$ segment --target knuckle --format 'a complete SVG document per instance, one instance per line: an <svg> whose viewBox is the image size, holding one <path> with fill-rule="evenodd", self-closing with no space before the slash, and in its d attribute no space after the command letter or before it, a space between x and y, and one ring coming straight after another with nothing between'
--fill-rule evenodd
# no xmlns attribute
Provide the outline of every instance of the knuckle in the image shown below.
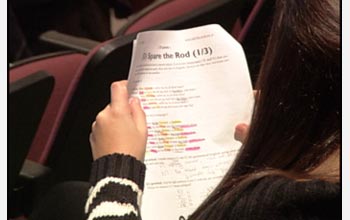
<svg viewBox="0 0 350 220"><path fill-rule="evenodd" d="M123 111L119 108L113 108L112 110L111 108L111 113L113 117L119 117L123 115Z"/></svg>
<svg viewBox="0 0 350 220"><path fill-rule="evenodd" d="M129 111L125 108L122 106L117 106L113 108L110 108L110 112L113 117L125 117L125 115L128 115Z"/></svg>

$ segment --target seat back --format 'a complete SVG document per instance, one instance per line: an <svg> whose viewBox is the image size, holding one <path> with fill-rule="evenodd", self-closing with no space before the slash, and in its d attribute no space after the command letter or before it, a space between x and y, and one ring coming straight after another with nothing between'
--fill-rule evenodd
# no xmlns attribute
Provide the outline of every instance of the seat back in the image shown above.
<svg viewBox="0 0 350 220"><path fill-rule="evenodd" d="M138 32L141 31L151 29L164 29L165 26L168 29L172 29L172 22L179 24L179 20L177 19L183 20L183 28L187 28L197 26L194 24L198 24L202 25L212 23L219 23L226 28L231 29L234 22L237 17L237 12L239 12L242 7L244 1L238 0L239 1L225 0L170 0L168 1L156 1L132 17L116 34L116 36L120 36ZM202 19L202 21L196 20L198 19Z"/></svg>
<svg viewBox="0 0 350 220"><path fill-rule="evenodd" d="M242 27L238 28L238 29L234 35L235 36L236 36L237 41L242 42L245 38L253 23L256 17L260 11L264 3L264 0L256 0L256 1L247 18ZM234 34L235 31L236 30L232 30Z"/></svg>
<svg viewBox="0 0 350 220"><path fill-rule="evenodd" d="M230 5L229 1L203 0L168 0L164 1L156 1L138 13L133 16L116 34L116 36L127 35L127 34L139 32L160 24L165 23L170 20L175 18L184 16L188 16L199 11L208 9L212 10L220 5L224 5L226 4ZM256 0L256 1L247 18L243 25L240 19L233 15L231 19L228 16L227 20L235 23L231 28L231 33L239 42L243 41L253 22L260 10L265 0ZM242 1L235 1L236 7L237 9L241 8L243 4Z"/></svg>
<svg viewBox="0 0 350 220"><path fill-rule="evenodd" d="M169 0L167 1L156 1L152 4L142 10L138 13L131 17L127 24L119 31L118 31L117 35L124 35L138 32L159 24L193 11L213 1L214 0L194 0L190 1L186 0Z"/></svg>
<svg viewBox="0 0 350 220"><path fill-rule="evenodd" d="M28 154L28 159L32 160L39 163L44 164L51 149L52 143L56 135L57 131L67 107L67 104L70 99L70 93L66 91L74 89L80 76L78 70L79 65L81 64L85 57L85 55L68 52L60 52L31 58L17 63L10 69L9 74L10 83L29 76L34 72L42 70L50 73L55 78L55 83L50 100L41 120Z"/></svg>
<svg viewBox="0 0 350 220"><path fill-rule="evenodd" d="M27 155L41 120L54 86L54 78L46 72L40 71L28 75L20 79L11 81L9 85L9 118L8 122L9 132L9 184L8 191L13 188L25 159Z"/></svg>

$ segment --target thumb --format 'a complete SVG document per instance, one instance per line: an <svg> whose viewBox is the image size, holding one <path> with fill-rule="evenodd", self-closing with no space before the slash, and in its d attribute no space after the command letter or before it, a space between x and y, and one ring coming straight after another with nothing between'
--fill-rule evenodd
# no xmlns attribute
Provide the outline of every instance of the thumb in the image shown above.
<svg viewBox="0 0 350 220"><path fill-rule="evenodd" d="M130 100L130 104L132 117L136 125L137 129L141 132L145 134L147 133L147 127L146 116L141 106L140 100L138 98L134 97L133 96Z"/></svg>

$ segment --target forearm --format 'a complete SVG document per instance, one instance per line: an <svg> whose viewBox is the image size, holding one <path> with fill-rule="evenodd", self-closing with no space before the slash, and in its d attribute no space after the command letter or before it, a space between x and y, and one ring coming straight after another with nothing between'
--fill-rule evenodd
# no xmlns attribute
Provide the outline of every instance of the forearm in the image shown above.
<svg viewBox="0 0 350 220"><path fill-rule="evenodd" d="M111 220L116 219L120 220L125 219L131 220L136 219L141 219L140 212L140 203L143 190L145 173L145 165L133 157L119 154L113 154L98 159L93 163L91 172L90 181L92 187L89 192L89 196L85 208L85 212L88 216L87 220L98 219L100 220L105 219Z"/></svg>

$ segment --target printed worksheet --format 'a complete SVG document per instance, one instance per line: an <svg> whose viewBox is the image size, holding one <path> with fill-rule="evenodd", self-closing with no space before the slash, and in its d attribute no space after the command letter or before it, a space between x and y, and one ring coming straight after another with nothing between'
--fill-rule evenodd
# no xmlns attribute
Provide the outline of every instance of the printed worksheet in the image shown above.
<svg viewBox="0 0 350 220"><path fill-rule="evenodd" d="M233 162L241 144L234 139L234 127L239 123L250 123L254 99L250 77L244 52L240 44L219 25L213 24L184 30L174 31L151 31L140 33L134 43L133 52L128 82L128 89L130 94L139 98L147 116L148 132L148 140L145 159L145 163L147 167L144 192L141 209L142 219L147 220L185 220L213 190L223 177Z"/></svg>

